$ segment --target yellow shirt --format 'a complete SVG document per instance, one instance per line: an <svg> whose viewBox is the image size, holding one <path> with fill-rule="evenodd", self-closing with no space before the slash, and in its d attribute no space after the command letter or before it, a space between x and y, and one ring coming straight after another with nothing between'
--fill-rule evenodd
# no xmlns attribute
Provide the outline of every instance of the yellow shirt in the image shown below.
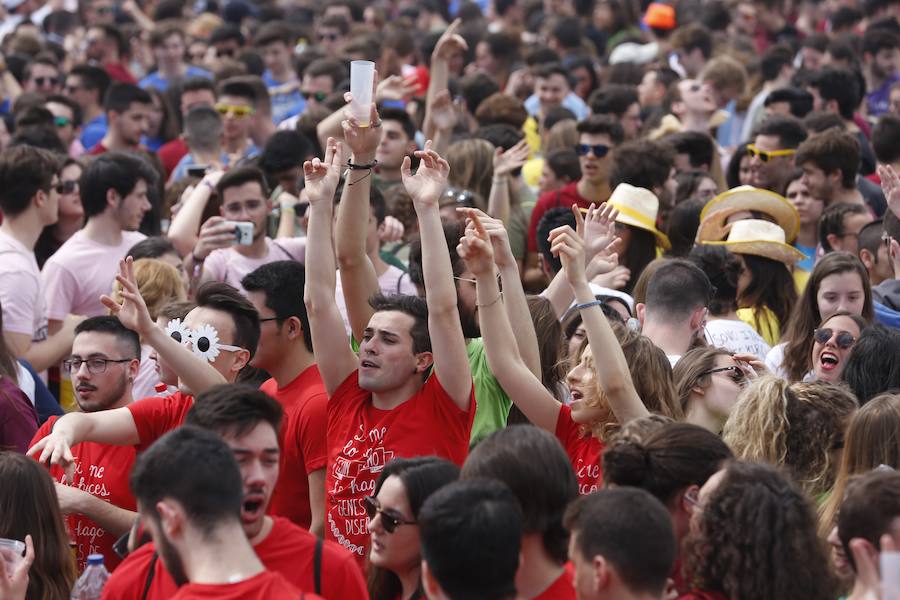
<svg viewBox="0 0 900 600"><path fill-rule="evenodd" d="M749 325L772 347L778 344L781 333L779 320L772 310L767 307L763 307L762 309L746 308L736 310L737 316L743 321Z"/></svg>

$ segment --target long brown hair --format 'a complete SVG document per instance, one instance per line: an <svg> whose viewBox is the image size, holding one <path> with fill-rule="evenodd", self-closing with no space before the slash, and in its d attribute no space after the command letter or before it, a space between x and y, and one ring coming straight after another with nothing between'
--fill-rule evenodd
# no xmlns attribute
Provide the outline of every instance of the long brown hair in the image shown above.
<svg viewBox="0 0 900 600"><path fill-rule="evenodd" d="M731 448L738 459L759 462L764 462L789 469L794 478L811 498L817 498L831 488L834 482L836 467L830 450L839 448L842 443L846 420L858 407L856 397L845 387L824 382L790 383L773 375L757 378L741 395L723 428L723 439Z"/></svg>
<svg viewBox="0 0 900 600"><path fill-rule="evenodd" d="M0 377L6 377L12 380L18 386L18 371L15 357L9 349L4 336L0 333ZM0 310L0 331L4 330L3 329L2 310Z"/></svg>
<svg viewBox="0 0 900 600"><path fill-rule="evenodd" d="M738 299L738 303L741 308L749 308L753 309L754 329L761 332L764 321L762 316L764 308L771 310L778 320L779 332L780 336L797 302L797 295L792 276L785 264L775 260L755 255L742 254L746 268L752 273L752 280L748 286L742 293Z"/></svg>
<svg viewBox="0 0 900 600"><path fill-rule="evenodd" d="M836 522L838 510L843 500L848 482L852 476L865 473L883 464L896 469L900 468L900 394L888 394L878 395L861 407L851 418L844 438L843 451L834 484L826 501L819 508L819 532L822 537L826 537Z"/></svg>
<svg viewBox="0 0 900 600"><path fill-rule="evenodd" d="M59 507L53 480L37 462L18 453L0 451L0 537L24 540L27 533L31 535L34 543L35 559L29 571L29 581L26 600L66 600L77 577L77 566L69 547L67 531Z"/></svg>
<svg viewBox="0 0 900 600"><path fill-rule="evenodd" d="M710 384L710 378L709 371L715 368L717 356L730 356L734 354L726 349L711 347L698 347L690 350L682 356L673 369L673 373L679 405L684 415L689 413L689 401L695 387L700 386L704 388Z"/></svg>
<svg viewBox="0 0 900 600"><path fill-rule="evenodd" d="M812 332L824 318L831 315L821 315L818 306L817 295L822 282L828 276L855 271L860 277L865 298L861 316L869 323L873 322L874 314L871 289L867 270L858 258L847 252L833 252L826 255L816 263L809 280L785 328L785 342L783 367L790 381L801 381L809 370L809 359L813 344Z"/></svg>

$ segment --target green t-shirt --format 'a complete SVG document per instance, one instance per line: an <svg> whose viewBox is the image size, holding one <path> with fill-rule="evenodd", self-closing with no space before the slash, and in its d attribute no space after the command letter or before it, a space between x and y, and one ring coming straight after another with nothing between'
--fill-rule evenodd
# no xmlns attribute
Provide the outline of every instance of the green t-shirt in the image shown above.
<svg viewBox="0 0 900 600"><path fill-rule="evenodd" d="M511 401L489 369L482 338L471 339L467 345L467 352L474 384L474 389L477 406L470 438L470 442L474 444L495 431L505 427L511 406Z"/></svg>

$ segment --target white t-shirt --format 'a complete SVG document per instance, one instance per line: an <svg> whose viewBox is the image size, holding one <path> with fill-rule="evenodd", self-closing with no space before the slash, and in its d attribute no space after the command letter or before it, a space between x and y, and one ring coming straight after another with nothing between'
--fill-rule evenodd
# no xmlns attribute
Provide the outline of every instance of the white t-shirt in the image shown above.
<svg viewBox="0 0 900 600"><path fill-rule="evenodd" d="M277 261L292 260L304 263L306 238L281 238L276 240L266 237L265 241L267 249L266 256L259 258L251 258L238 253L234 246L215 250L208 256L203 265L203 279L228 283L246 296L246 292L240 282L244 277L262 265Z"/></svg>
<svg viewBox="0 0 900 600"><path fill-rule="evenodd" d="M3 330L13 333L30 335L32 341L41 341L47 338L47 319L41 277L34 253L14 238L0 231L0 303L2 310Z"/></svg>
<svg viewBox="0 0 900 600"><path fill-rule="evenodd" d="M788 379L788 373L783 365L784 361L784 354L787 343L783 342L773 347L765 357L765 365L772 374L784 379ZM803 378L804 382L812 381L815 377L813 371L809 371Z"/></svg>
<svg viewBox="0 0 900 600"><path fill-rule="evenodd" d="M117 246L110 246L96 242L87 237L84 230L80 230L62 245L56 253L47 260L42 271L42 278L47 307L47 319L63 321L69 314L89 317L106 315L107 310L100 301L100 296L111 293L120 262L131 247L147 236L137 231L122 231L122 240Z"/></svg>
<svg viewBox="0 0 900 600"><path fill-rule="evenodd" d="M18 386L30 400L33 406L35 405L36 382L31 374L22 364L17 362L16 364L17 370L17 376Z"/></svg>
<svg viewBox="0 0 900 600"><path fill-rule="evenodd" d="M418 295L417 289L410 279L409 274L405 272L393 265L388 265L387 270L378 278L379 288L382 294L389 295L403 294L404 295ZM336 284L335 301L343 319L347 336L352 334L347 315L347 310L341 284L340 274L336 273Z"/></svg>
<svg viewBox="0 0 900 600"><path fill-rule="evenodd" d="M140 367L132 388L132 395L134 399L139 399L159 395L154 386L160 383L159 376L155 369L157 363L149 358L152 347L142 344L141 346Z"/></svg>
<svg viewBox="0 0 900 600"><path fill-rule="evenodd" d="M739 320L717 319L707 321L705 329L705 335L707 343L714 347L723 348L735 353L752 354L764 360L769 352L770 348L763 338L748 324Z"/></svg>

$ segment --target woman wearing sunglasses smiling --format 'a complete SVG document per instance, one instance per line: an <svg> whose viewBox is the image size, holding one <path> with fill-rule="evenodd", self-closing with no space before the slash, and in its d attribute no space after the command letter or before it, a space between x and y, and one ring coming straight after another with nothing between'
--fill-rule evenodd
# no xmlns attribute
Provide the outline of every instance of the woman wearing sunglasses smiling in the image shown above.
<svg viewBox="0 0 900 600"><path fill-rule="evenodd" d="M823 320L821 324L813 333L813 346L810 358L812 372L816 380L834 383L840 381L844 367L856 341L867 326L866 321L861 317L846 311L840 311Z"/></svg>
<svg viewBox="0 0 900 600"><path fill-rule="evenodd" d="M425 596L421 589L421 553L417 520L419 510L429 496L442 487L458 479L459 468L448 461L435 457L419 457L410 459L394 459L386 465L375 484L373 495L364 498L362 507L366 512L371 543L367 564L369 593L372 600L424 600Z"/></svg>

